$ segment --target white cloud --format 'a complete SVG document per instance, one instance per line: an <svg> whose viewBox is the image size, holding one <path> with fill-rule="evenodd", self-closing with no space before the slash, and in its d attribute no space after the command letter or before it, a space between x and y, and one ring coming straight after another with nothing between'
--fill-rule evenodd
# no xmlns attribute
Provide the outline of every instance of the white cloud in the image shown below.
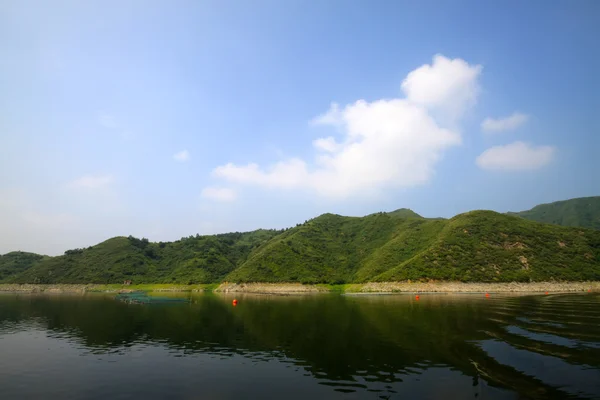
<svg viewBox="0 0 600 400"><path fill-rule="evenodd" d="M539 146L537 147L518 141L511 144L500 146L496 146L486 150L481 155L477 157L476 162L478 166L484 169L491 170L517 171L526 170L532 170L540 168L546 165L553 159L556 149L551 146Z"/></svg>
<svg viewBox="0 0 600 400"><path fill-rule="evenodd" d="M330 137L315 139L317 140L313 141L313 146L318 150L329 152L333 153L334 152L340 148L340 144L338 144L334 138L330 136Z"/></svg>
<svg viewBox="0 0 600 400"><path fill-rule="evenodd" d="M103 188L109 186L114 180L113 175L85 175L71 182L70 186L78 188L82 188L94 190Z"/></svg>
<svg viewBox="0 0 600 400"><path fill-rule="evenodd" d="M189 160L191 156L190 157L190 153L186 150L181 150L183 151L178 152L173 155L174 160L178 161L179 162L185 162Z"/></svg>
<svg viewBox="0 0 600 400"><path fill-rule="evenodd" d="M481 125L481 129L485 132L500 132L504 131L513 130L526 123L529 117L528 115L516 112L511 115L507 117L497 119L491 118L487 118L483 121Z"/></svg>
<svg viewBox="0 0 600 400"><path fill-rule="evenodd" d="M234 190L230 188L216 187L205 187L201 193L201 197L212 200L216 201L225 202L229 202L233 201L237 198L237 194Z"/></svg>
<svg viewBox="0 0 600 400"><path fill-rule="evenodd" d="M453 118L459 118L466 109L475 103L479 87L477 81L481 70L481 66L472 66L460 59L451 60L439 55L434 57L433 64L422 66L409 74L402 84L407 98L385 99L370 102L359 100L342 108L333 102L329 111L312 120L310 124L327 125L339 128L341 137L337 140L332 136L314 140L315 156L314 166L301 159L293 158L276 163L265 169L254 163L240 166L229 163L214 169L213 176L232 182L274 188L309 190L331 198L369 195L389 187L410 187L425 183L433 176L435 166L445 150L461 143L460 132L442 127L430 113L431 109L452 114Z"/></svg>
<svg viewBox="0 0 600 400"><path fill-rule="evenodd" d="M335 103L331 103L330 108L327 112L314 118L309 122L313 125L342 125L342 114L338 104L334 102Z"/></svg>
<svg viewBox="0 0 600 400"><path fill-rule="evenodd" d="M410 72L401 84L401 88L410 102L421 105L429 109L440 110L453 118L459 118L465 110L474 105L480 90L478 79L483 67L479 65L470 65L462 59L450 59L438 54L434 56L432 65L426 64Z"/></svg>

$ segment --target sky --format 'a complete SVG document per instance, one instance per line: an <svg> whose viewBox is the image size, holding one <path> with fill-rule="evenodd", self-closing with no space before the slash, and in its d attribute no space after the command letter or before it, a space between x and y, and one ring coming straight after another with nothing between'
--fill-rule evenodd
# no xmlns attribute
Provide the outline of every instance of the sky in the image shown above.
<svg viewBox="0 0 600 400"><path fill-rule="evenodd" d="M600 1L377 1L239 1L61 1L3 0L0 7L0 254L17 250L56 255L73 248L86 247L115 236L132 235L165 242L192 235L289 227L326 212L356 216L407 207L426 217L448 217L477 208L501 212L526 210L538 204L577 197L600 195L600 118Z"/></svg>

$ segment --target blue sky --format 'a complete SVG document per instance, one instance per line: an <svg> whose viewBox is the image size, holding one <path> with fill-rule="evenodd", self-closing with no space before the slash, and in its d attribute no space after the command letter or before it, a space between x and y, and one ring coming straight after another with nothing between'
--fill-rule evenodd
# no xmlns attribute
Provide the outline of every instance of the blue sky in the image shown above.
<svg viewBox="0 0 600 400"><path fill-rule="evenodd" d="M188 235L292 226L326 211L355 216L407 207L427 217L449 217L472 209L523 210L544 202L600 194L599 121L600 100L599 3L595 1L413 1L161 1L58 1L36 2L8 0L0 6L0 254L14 249L60 255L66 249L91 245L113 236L131 234L157 240L174 240Z"/></svg>

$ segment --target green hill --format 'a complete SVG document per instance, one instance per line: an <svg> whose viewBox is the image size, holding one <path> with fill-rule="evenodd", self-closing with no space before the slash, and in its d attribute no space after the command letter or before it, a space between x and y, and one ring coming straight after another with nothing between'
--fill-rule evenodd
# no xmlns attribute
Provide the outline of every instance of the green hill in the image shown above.
<svg viewBox="0 0 600 400"><path fill-rule="evenodd" d="M45 257L39 254L16 251L15 252L11 252L4 255L0 255L0 282L22 273L33 266L37 262L43 259Z"/></svg>
<svg viewBox="0 0 600 400"><path fill-rule="evenodd" d="M0 281L16 283L121 283L127 279L137 283L169 283L260 282L357 283L370 281L447 280L490 282L564 280L600 280L600 231L539 223L516 216L487 211L474 211L458 215L448 220L423 218L410 210L402 209L389 213L380 212L363 217L348 217L332 214L325 214L286 230L259 230L251 232L203 236L196 235L173 242L154 243L132 237L116 237L89 248L69 250L63 256L46 257L28 253L10 253L0 257Z"/></svg>
<svg viewBox="0 0 600 400"><path fill-rule="evenodd" d="M13 274L3 281L17 283L121 283L127 279L138 283L209 283L219 281L243 262L252 250L264 243L282 231L270 230L258 230L251 232L204 236L196 235L173 242L152 243L145 239L139 239L132 237L116 237L91 247L66 251L65 255L34 260L31 266L19 274Z"/></svg>
<svg viewBox="0 0 600 400"><path fill-rule="evenodd" d="M409 209L405 208L401 208L391 212L385 213L388 215L392 217L407 218L423 218L422 216Z"/></svg>
<svg viewBox="0 0 600 400"><path fill-rule="evenodd" d="M372 280L381 281L432 279L488 282L501 281L592 280L600 279L600 232L584 229L570 228L538 223L489 211L472 211L443 222L444 226L435 239L433 245L418 253L411 259L386 271Z"/></svg>
<svg viewBox="0 0 600 400"><path fill-rule="evenodd" d="M508 214L517 215L523 218L539 222L548 223L565 226L582 227L600 230L600 196L592 197L579 198L538 205L530 210Z"/></svg>
<svg viewBox="0 0 600 400"><path fill-rule="evenodd" d="M369 280L377 274L413 255L416 251L424 249L441 227L441 221L428 220L423 218L402 218L399 213L378 213L363 217L346 217L330 214L325 214L286 232L276 237L260 249L252 253L246 262L226 278L231 281L294 282L315 283L320 282L339 283Z"/></svg>
<svg viewBox="0 0 600 400"><path fill-rule="evenodd" d="M399 218L389 214L376 214L361 218L350 218L326 214L282 234L251 254L246 263L227 276L227 280L238 281L282 282L287 281L340 283L347 282L421 280L433 279L489 282L502 281L583 280L600 279L600 232L542 224L489 211L472 211L447 220Z"/></svg>

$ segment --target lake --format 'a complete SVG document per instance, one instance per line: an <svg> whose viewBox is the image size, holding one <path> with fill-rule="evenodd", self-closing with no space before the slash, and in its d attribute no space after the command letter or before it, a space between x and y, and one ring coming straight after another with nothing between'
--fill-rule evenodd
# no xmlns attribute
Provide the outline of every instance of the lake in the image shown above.
<svg viewBox="0 0 600 400"><path fill-rule="evenodd" d="M236 295L238 306L232 306L233 295L211 294L177 294L186 301L152 304L127 304L108 294L66 295L0 294L0 398L5 399L305 399L445 399L600 398L600 293L522 296L494 295L486 299L482 294L458 295L421 294L419 301L412 295L351 296L328 294L297 296Z"/></svg>

